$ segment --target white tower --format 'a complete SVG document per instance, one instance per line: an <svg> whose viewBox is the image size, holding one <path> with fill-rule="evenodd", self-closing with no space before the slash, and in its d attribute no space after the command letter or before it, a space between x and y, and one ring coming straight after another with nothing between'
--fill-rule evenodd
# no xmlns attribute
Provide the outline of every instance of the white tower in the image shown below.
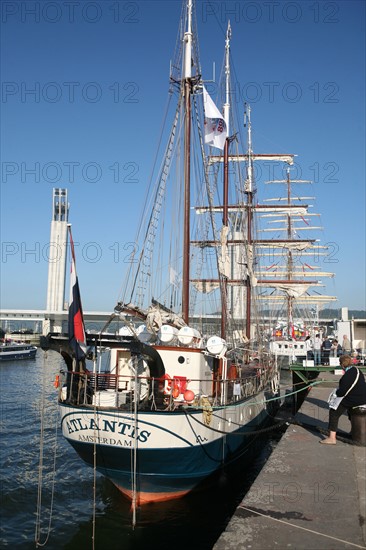
<svg viewBox="0 0 366 550"><path fill-rule="evenodd" d="M67 230L68 224L68 220L69 204L67 200L67 189L53 188L53 215L51 223L51 227L49 249L49 258L47 299L46 312L60 312L64 310L65 281L66 271L67 249L68 234Z"/></svg>

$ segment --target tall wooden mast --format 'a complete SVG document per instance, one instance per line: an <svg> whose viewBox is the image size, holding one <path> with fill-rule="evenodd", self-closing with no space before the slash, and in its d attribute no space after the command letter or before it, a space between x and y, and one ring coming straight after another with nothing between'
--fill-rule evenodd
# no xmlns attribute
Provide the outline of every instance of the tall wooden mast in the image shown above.
<svg viewBox="0 0 366 550"><path fill-rule="evenodd" d="M253 166L252 151L251 128L250 105L246 107L245 117L247 121L248 133L248 162L246 186L245 191L247 195L247 266L246 289L246 336L250 341L251 335L251 278L251 273L253 273L253 267L251 263L253 260L252 248L253 244L252 235L252 220L253 198Z"/></svg>
<svg viewBox="0 0 366 550"><path fill-rule="evenodd" d="M187 29L184 35L184 50L183 65L182 84L184 87L184 104L185 114L184 129L185 133L184 142L184 225L183 248L182 301L182 318L188 325L189 321L189 290L190 268L190 184L191 146L191 101L192 79L191 63L192 57L192 18L193 0L188 0L187 5Z"/></svg>
<svg viewBox="0 0 366 550"><path fill-rule="evenodd" d="M229 223L228 216L229 194L229 137L230 97L230 48L231 28L229 20L227 30L225 46L225 94L224 115L227 131L227 136L224 149L224 168L223 191L223 227L227 228ZM227 276L222 274L221 295L221 305L222 309L221 322L221 338L226 339L228 299L227 292Z"/></svg>
<svg viewBox="0 0 366 550"><path fill-rule="evenodd" d="M288 325L287 332L288 338L292 337L293 327L293 302L294 298L290 294L287 298L287 307ZM292 253L291 249L288 250L287 267L287 274L288 280L292 280L293 276L293 260ZM292 205L291 194L291 188L290 171L291 170L287 169L287 201L288 205ZM292 235L292 223L290 213L287 216L287 237L290 242Z"/></svg>

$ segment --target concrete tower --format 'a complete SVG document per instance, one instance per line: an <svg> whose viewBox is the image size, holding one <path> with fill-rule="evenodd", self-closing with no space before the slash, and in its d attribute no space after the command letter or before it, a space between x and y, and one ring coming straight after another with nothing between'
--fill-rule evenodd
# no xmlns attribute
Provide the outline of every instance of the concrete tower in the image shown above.
<svg viewBox="0 0 366 550"><path fill-rule="evenodd" d="M49 252L48 282L47 295L47 304L46 306L47 312L60 312L64 310L65 281L66 271L68 232L67 232L69 205L67 198L67 189L55 188L53 191L53 215L51 225Z"/></svg>

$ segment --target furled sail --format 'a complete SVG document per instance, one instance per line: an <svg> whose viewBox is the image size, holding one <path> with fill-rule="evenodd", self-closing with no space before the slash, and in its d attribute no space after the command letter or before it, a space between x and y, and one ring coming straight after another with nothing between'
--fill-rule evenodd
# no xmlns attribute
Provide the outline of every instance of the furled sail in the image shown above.
<svg viewBox="0 0 366 550"><path fill-rule="evenodd" d="M219 265L219 270L222 276L229 278L230 274L230 268L231 264L230 259L228 252L227 239L229 231L229 226L223 226L221 232L220 238L221 250L221 254L218 259Z"/></svg>

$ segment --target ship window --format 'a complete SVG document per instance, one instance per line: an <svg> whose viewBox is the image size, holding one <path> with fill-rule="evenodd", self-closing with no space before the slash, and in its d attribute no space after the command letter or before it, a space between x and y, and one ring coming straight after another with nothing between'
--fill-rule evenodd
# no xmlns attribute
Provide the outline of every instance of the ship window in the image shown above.
<svg viewBox="0 0 366 550"><path fill-rule="evenodd" d="M185 362L185 358L183 356L179 356L178 358L178 362L181 364L183 364Z"/></svg>

